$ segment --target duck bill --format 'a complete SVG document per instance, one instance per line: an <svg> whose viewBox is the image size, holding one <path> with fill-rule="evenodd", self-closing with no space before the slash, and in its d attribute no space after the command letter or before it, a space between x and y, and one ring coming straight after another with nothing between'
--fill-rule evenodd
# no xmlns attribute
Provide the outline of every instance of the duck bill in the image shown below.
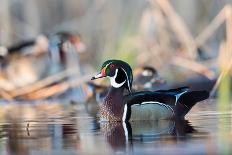
<svg viewBox="0 0 232 155"><path fill-rule="evenodd" d="M93 80L105 77L107 76L103 73L101 71L100 73L91 78L91 80Z"/></svg>
<svg viewBox="0 0 232 155"><path fill-rule="evenodd" d="M99 74L98 74L91 78L91 80L93 80L101 78L106 77L106 67L104 67Z"/></svg>

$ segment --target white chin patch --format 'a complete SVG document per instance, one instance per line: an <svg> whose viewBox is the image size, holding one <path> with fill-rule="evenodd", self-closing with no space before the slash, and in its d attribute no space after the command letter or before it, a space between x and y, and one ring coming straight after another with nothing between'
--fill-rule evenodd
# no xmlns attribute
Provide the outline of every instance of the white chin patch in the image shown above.
<svg viewBox="0 0 232 155"><path fill-rule="evenodd" d="M115 88L120 88L122 85L123 87L123 85L126 81L126 80L121 83L117 83L115 80L117 76L118 70L119 69L116 69L115 74L113 77L109 77L111 85L112 86Z"/></svg>

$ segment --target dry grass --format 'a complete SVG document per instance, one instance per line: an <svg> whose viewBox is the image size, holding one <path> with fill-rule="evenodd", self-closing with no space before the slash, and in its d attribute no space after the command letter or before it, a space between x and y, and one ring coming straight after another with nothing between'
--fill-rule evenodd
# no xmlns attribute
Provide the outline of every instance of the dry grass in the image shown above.
<svg viewBox="0 0 232 155"><path fill-rule="evenodd" d="M224 17L226 21L226 38L225 42L222 42L220 48L218 59L218 61L219 67L221 72L215 85L211 92L211 95L213 95L217 89L222 79L230 72L232 65L232 44L231 46L232 40L232 6L230 5L226 5L228 6L225 6L223 10L224 10Z"/></svg>

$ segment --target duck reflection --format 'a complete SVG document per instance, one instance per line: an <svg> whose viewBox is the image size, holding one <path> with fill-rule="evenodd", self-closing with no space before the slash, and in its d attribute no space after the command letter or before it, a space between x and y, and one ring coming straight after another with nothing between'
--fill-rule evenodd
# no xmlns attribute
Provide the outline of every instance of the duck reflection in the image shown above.
<svg viewBox="0 0 232 155"><path fill-rule="evenodd" d="M101 130L104 135L106 139L106 140L113 149L118 150L124 150L126 145L126 143L128 139L128 130L131 130L131 127L129 123L125 124L126 123L118 122L110 123L106 122L108 123L102 123L100 124Z"/></svg>
<svg viewBox="0 0 232 155"><path fill-rule="evenodd" d="M158 140L162 142L162 138L163 140L164 138L166 143L169 139L171 143L172 142L176 142L179 140L183 140L185 139L187 134L192 133L197 131L191 126L187 120L175 119L171 120L167 120L149 121L142 121L126 122L128 123L122 122L112 122L114 123L105 122L100 124L102 133L104 134L107 143L111 146L113 150L118 151L127 151L128 147L131 148L135 142L140 142L144 143L149 142L154 142Z"/></svg>

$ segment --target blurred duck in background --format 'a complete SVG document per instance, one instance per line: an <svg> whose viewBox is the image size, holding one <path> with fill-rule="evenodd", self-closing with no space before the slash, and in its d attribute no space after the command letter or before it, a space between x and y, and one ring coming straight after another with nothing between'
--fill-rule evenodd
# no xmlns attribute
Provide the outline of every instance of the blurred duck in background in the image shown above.
<svg viewBox="0 0 232 155"><path fill-rule="evenodd" d="M53 68L59 68L54 70L57 72L65 68L60 66L64 66L68 59L65 55L69 52L63 47L65 43L69 42L74 48L79 53L85 51L85 45L80 40L80 35L78 34L76 35L70 32L59 32L52 35L40 35L34 39L23 41L9 47L0 46L0 63L1 67L0 80L0 84L3 89L7 91L10 91L16 88L22 87L35 82L50 75L55 73ZM59 65L59 67L55 66Z"/></svg>
<svg viewBox="0 0 232 155"><path fill-rule="evenodd" d="M4 57L3 56L1 60L5 63L2 66L0 79L0 83L1 87L5 90L10 91L16 88L21 87L34 82L38 80L46 75L46 67L49 63L46 55L48 48L48 40L45 36L41 35L34 39L23 41L14 45L5 48L6 50Z"/></svg>
<svg viewBox="0 0 232 155"><path fill-rule="evenodd" d="M189 78L188 78L182 82L174 83L170 83L166 85L164 85L164 88L173 88L178 87L184 85L188 85L190 89L191 90L195 91L203 89L209 92L212 90L217 80L217 77L216 77L213 79L208 79L207 77L200 75L196 75L194 76L193 76Z"/></svg>
<svg viewBox="0 0 232 155"><path fill-rule="evenodd" d="M14 58L16 57L28 55L32 54L33 55L39 55L40 53L44 53L44 51L46 51L48 47L48 41L46 37L42 35L40 36L39 36L35 39L27 40L23 41L9 47L0 46L0 59L2 65L2 63L6 64L1 67L3 68L7 66L7 63L9 66L11 62L12 64L12 60L16 60Z"/></svg>
<svg viewBox="0 0 232 155"><path fill-rule="evenodd" d="M210 92L216 82L217 78L215 76L215 79L210 79L202 75L196 74L188 78L181 82L168 82L160 76L155 68L151 66L146 66L138 68L135 71L135 83L132 87L136 90L143 90L141 89L148 90L153 90L168 89L172 89L180 87L184 85L185 85L189 86L190 90L195 90L195 91L204 89Z"/></svg>
<svg viewBox="0 0 232 155"><path fill-rule="evenodd" d="M63 67L67 65L67 63L68 59L69 59L67 54L69 50L65 45L65 43L69 42L70 43L74 46L76 54L78 54L82 53L86 51L86 47L84 43L81 41L81 37L79 33L73 33L66 31L61 31L59 32L54 34L49 37L50 42L49 44L50 56L53 62L57 64L61 64Z"/></svg>
<svg viewBox="0 0 232 155"><path fill-rule="evenodd" d="M137 90L142 89L151 89L155 87L157 88L165 84L166 83L164 79L160 77L157 71L154 67L150 66L146 66L142 67L136 68L135 73L134 71L135 79L135 85L134 83L133 88Z"/></svg>
<svg viewBox="0 0 232 155"><path fill-rule="evenodd" d="M89 115L94 117L98 115L97 114L99 110L99 104L102 103L104 98L107 94L109 87L104 85L100 85L90 81L86 83L85 83L83 88L84 88L87 98L85 104L85 109L86 111Z"/></svg>

